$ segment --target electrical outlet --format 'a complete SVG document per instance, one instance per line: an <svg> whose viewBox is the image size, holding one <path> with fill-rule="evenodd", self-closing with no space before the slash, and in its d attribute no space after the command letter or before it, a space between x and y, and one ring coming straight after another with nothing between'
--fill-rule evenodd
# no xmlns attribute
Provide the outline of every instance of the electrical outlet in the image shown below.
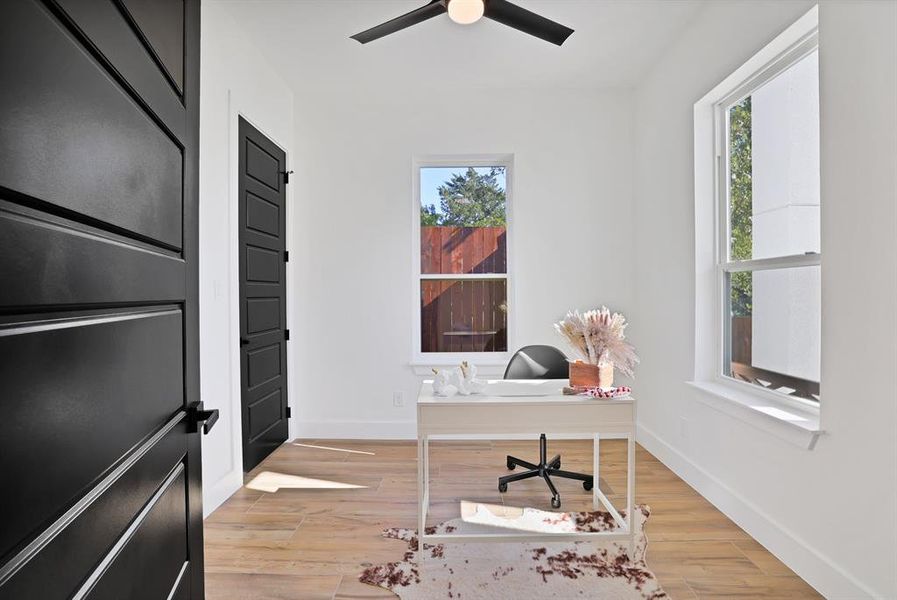
<svg viewBox="0 0 897 600"><path fill-rule="evenodd" d="M393 401L394 407L404 407L404 395L402 391L397 391L393 393Z"/></svg>
<svg viewBox="0 0 897 600"><path fill-rule="evenodd" d="M689 420L685 417L680 417L680 425L679 430L680 436L683 440L687 440L689 436Z"/></svg>

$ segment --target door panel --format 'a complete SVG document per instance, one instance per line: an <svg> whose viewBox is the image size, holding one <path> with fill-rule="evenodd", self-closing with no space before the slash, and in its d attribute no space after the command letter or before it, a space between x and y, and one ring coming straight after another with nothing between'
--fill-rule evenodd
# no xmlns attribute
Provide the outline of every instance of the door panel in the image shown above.
<svg viewBox="0 0 897 600"><path fill-rule="evenodd" d="M0 496L0 600L27 598L202 598L201 454L197 423L206 416L198 404L197 227L199 0L177 0L179 8L171 11L169 1L141 3L139 19L118 0L17 0L0 4L0 421L6 425L0 438L0 479L8 484ZM168 65L178 55L181 87L172 85ZM166 35L150 34L162 26Z"/></svg>
<svg viewBox="0 0 897 600"><path fill-rule="evenodd" d="M176 420L161 440L154 444L148 443L146 452L115 481L68 526L59 533L37 556L22 567L5 586L0 587L0 598L63 598L79 587L84 577L98 565L131 521L150 500L169 475L185 458L187 449L185 444L186 424L182 418ZM60 564L65 564L68 568L60 569Z"/></svg>
<svg viewBox="0 0 897 600"><path fill-rule="evenodd" d="M247 192L246 217L246 227L255 231L273 236L279 236L280 226L280 218L278 206L254 195L250 192Z"/></svg>
<svg viewBox="0 0 897 600"><path fill-rule="evenodd" d="M185 296L186 264L179 254L144 246L120 236L0 200L0 253L3 279L17 284L0 286L0 311L17 307L49 305L90 305L104 302L122 304L168 301ZM40 267L35 269L35 257L41 257Z"/></svg>
<svg viewBox="0 0 897 600"><path fill-rule="evenodd" d="M247 298L245 301L245 307L247 318L247 334L253 334L262 333L284 328L281 319L282 309L279 297L267 298L262 297L260 298Z"/></svg>
<svg viewBox="0 0 897 600"><path fill-rule="evenodd" d="M280 389L278 389L262 397L249 406L250 439L255 440L258 436L266 431L280 420L281 416L282 395Z"/></svg>
<svg viewBox="0 0 897 600"><path fill-rule="evenodd" d="M16 1L4 6L6 18L0 21L2 44L17 56L28 56L30 60L3 59L0 80L15 82L16 92L0 94L0 112L6 114L0 134L0 155L9 158L0 163L0 183L7 188L176 248L181 248L182 153L175 141L168 137L47 10L30 1Z"/></svg>
<svg viewBox="0 0 897 600"><path fill-rule="evenodd" d="M178 309L131 313L81 314L69 317L57 312L50 320L23 320L0 327L0 376L6 397L17 401L0 404L0 422L17 424L4 432L6 451L0 454L0 471L16 482L16 494L0 494L0 512L9 523L0 529L0 554L6 554L19 541L73 502L79 492L97 479L127 451L158 428L183 406L182 316ZM115 427L106 429L110 415L116 415ZM102 432L102 435L86 436L85 431Z"/></svg>
<svg viewBox="0 0 897 600"><path fill-rule="evenodd" d="M184 534L186 527L186 477L183 464L179 463L175 469L139 516L127 533L131 536L125 539L104 571L99 574L97 583L85 597L89 600L135 600L167 598L179 582L183 571L191 566L188 562L188 551Z"/></svg>
<svg viewBox="0 0 897 600"><path fill-rule="evenodd" d="M280 342L276 344L248 352L248 377L247 386L250 391L281 376L281 353Z"/></svg>
<svg viewBox="0 0 897 600"><path fill-rule="evenodd" d="M279 283L280 279L282 258L282 253L270 249L247 245L246 248L246 279L250 282L258 282Z"/></svg>
<svg viewBox="0 0 897 600"><path fill-rule="evenodd" d="M148 46L160 62L163 69L171 78L177 89L181 90L183 86L184 60L184 0L123 0L123 5L146 41Z"/></svg>
<svg viewBox="0 0 897 600"><path fill-rule="evenodd" d="M64 13L90 40L96 49L137 93L137 101L146 103L151 114L155 115L171 133L175 139L183 141L186 137L186 115L180 91L173 87L170 80L160 68L152 52L141 39L134 35L128 11L123 11L119 4L110 1L98 2L94 0L56 0ZM183 11L183 2L178 1Z"/></svg>
<svg viewBox="0 0 897 600"><path fill-rule="evenodd" d="M288 437L287 411L286 339L285 194L284 172L286 168L284 152L241 117L239 124L239 156L240 308L243 448L244 470L249 471Z"/></svg>
<svg viewBox="0 0 897 600"><path fill-rule="evenodd" d="M247 139L245 146L246 158L246 175L264 185L275 192L280 192L280 184L281 174L283 170L282 166L274 155L266 151L251 139Z"/></svg>

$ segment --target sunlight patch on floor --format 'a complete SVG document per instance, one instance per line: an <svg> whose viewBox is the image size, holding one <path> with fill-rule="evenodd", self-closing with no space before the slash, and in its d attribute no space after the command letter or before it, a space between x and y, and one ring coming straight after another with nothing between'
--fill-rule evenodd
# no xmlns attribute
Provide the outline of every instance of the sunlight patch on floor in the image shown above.
<svg viewBox="0 0 897 600"><path fill-rule="evenodd" d="M461 500L461 519L468 523L494 528L539 533L576 533L577 527L575 515L567 512L549 512L534 508L471 502Z"/></svg>
<svg viewBox="0 0 897 600"><path fill-rule="evenodd" d="M292 445L294 446L325 450L367 455L371 456L375 456L375 452L371 452L356 450L348 449L331 447L308 444L293 442Z"/></svg>
<svg viewBox="0 0 897 600"><path fill-rule="evenodd" d="M263 471L246 484L247 488L259 491L274 493L282 488L295 489L359 489L368 487L358 485L304 477L268 471Z"/></svg>

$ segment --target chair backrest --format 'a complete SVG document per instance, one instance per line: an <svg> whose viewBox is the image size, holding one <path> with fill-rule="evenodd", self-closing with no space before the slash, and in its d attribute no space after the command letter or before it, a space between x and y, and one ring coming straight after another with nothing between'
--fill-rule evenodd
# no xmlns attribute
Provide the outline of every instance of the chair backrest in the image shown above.
<svg viewBox="0 0 897 600"><path fill-rule="evenodd" d="M519 349L512 357L508 364L503 379L567 379L569 374L568 361L563 352L553 346L545 345L530 345Z"/></svg>

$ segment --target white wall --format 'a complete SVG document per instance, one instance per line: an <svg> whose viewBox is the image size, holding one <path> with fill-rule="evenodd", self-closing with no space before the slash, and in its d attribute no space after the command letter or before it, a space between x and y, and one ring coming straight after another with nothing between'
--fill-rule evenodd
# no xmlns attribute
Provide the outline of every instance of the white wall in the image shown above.
<svg viewBox="0 0 897 600"><path fill-rule="evenodd" d="M238 346L239 328L237 238L237 116L242 115L286 151L288 165L292 163L293 93L267 63L220 4L208 2L202 6L200 161L200 343L201 397L207 407L220 409L219 422L210 434L203 437L204 512L208 514L242 485L242 461ZM287 205L291 205L291 194L288 187ZM292 316L288 308L288 323Z"/></svg>
<svg viewBox="0 0 897 600"><path fill-rule="evenodd" d="M684 384L694 376L694 319L695 294L693 104L808 9L809 2L731 2L710 4L636 90L636 244L635 311L630 332L643 356L638 379L640 442L829 598L897 597L897 510L897 403L893 375L897 360L895 301L897 297L897 57L897 3L873 2L822 2L820 7L821 165L823 282L822 287L822 424L827 432L812 451L802 449L697 401L701 392Z"/></svg>
<svg viewBox="0 0 897 600"><path fill-rule="evenodd" d="M410 368L412 317L411 221L420 211L412 206L412 156L431 154L514 154L513 221L516 303L517 344L561 344L551 325L570 308L588 308L604 304L626 312L631 305L631 207L632 121L631 96L625 92L502 90L457 91L390 89L296 95L297 197L301 198L301 212L294 212L296 237L291 257L299 271L290 289L297 316L291 351L300 378L291 380L291 393L298 406L294 419L303 437L413 437L415 433L415 400L421 379ZM393 407L393 392L404 393L405 407Z"/></svg>

